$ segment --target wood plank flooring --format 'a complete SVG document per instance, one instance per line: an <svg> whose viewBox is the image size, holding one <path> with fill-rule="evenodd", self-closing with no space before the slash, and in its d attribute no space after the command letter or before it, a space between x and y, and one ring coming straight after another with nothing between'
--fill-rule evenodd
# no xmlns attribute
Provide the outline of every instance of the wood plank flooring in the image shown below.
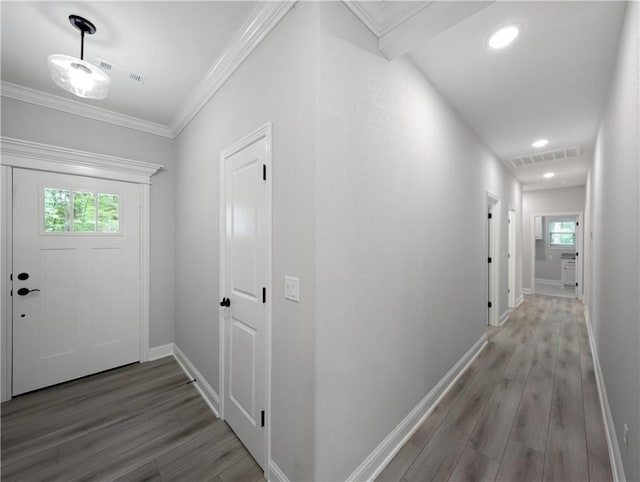
<svg viewBox="0 0 640 482"><path fill-rule="evenodd" d="M536 481L581 482L589 481L612 482L612 475L582 304L577 300L531 294L510 316L504 327L489 329L489 343L451 388L422 425L378 477L377 481L488 481L492 480L518 482Z"/></svg>
<svg viewBox="0 0 640 482"><path fill-rule="evenodd" d="M1 405L1 481L65 481L85 480L108 481L263 481L263 472L226 423L216 418L172 356L151 362L132 365L17 397Z"/></svg>

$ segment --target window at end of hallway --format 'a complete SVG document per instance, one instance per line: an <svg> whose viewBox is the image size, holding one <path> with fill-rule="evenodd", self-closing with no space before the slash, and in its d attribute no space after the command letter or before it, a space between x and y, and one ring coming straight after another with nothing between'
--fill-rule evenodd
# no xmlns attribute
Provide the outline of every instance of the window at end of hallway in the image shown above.
<svg viewBox="0 0 640 482"><path fill-rule="evenodd" d="M561 219L555 218L548 221L548 237L547 239L549 247L564 248L571 248L575 247L575 241L576 221L571 219Z"/></svg>

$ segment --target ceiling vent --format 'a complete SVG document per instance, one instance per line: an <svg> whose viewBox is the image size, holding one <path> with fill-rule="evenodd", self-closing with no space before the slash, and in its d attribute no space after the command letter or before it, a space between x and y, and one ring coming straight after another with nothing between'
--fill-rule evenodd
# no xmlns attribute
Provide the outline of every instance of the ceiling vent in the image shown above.
<svg viewBox="0 0 640 482"><path fill-rule="evenodd" d="M521 156L509 160L508 162L514 167L522 167L547 162L565 160L579 156L581 152L580 145L551 151L540 152Z"/></svg>
<svg viewBox="0 0 640 482"><path fill-rule="evenodd" d="M142 84L146 81L146 76L140 73L133 72L103 58L97 57L96 60L96 66L97 66L104 71L120 75L131 80L136 83Z"/></svg>

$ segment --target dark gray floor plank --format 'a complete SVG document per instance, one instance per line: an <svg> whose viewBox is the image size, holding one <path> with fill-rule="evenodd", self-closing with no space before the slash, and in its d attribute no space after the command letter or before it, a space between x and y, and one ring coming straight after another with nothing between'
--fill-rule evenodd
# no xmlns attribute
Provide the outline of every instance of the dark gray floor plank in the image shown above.
<svg viewBox="0 0 640 482"><path fill-rule="evenodd" d="M72 439L101 428L126 418L126 409L122 407L110 407L101 413L95 414L82 413L76 421L74 414L56 419L51 419L49 424L43 426L38 424L6 434L2 448L2 462L9 463L28 454L35 453L53 447Z"/></svg>
<svg viewBox="0 0 640 482"><path fill-rule="evenodd" d="M557 358L557 344L542 342L535 347L535 351L530 370L530 376L552 379L554 374Z"/></svg>
<svg viewBox="0 0 640 482"><path fill-rule="evenodd" d="M58 460L58 453L59 447L56 446L36 453L28 455L12 463L8 463L3 460L1 466L1 480L5 482L22 480L27 477L37 473L56 464Z"/></svg>
<svg viewBox="0 0 640 482"><path fill-rule="evenodd" d="M489 359L485 361L484 367L465 389L452 409L404 477L409 481L440 480L448 479L467 444L468 439L493 393L513 352L514 345L505 343L496 346Z"/></svg>
<svg viewBox="0 0 640 482"><path fill-rule="evenodd" d="M558 358L555 375L552 402L552 406L565 412L574 414L578 417L583 418L583 407L580 356L579 354L561 346L558 351Z"/></svg>
<svg viewBox="0 0 640 482"><path fill-rule="evenodd" d="M553 380L548 378L529 376L524 391L512 429L511 439L517 442L543 453L545 452L548 425L550 413L553 384Z"/></svg>
<svg viewBox="0 0 640 482"><path fill-rule="evenodd" d="M597 387L595 383L583 379L583 391L585 418L585 428L590 479L596 481L608 482L613 480L603 419ZM582 358L588 358L583 355Z"/></svg>
<svg viewBox="0 0 640 482"><path fill-rule="evenodd" d="M420 452L421 448L409 440L403 447L394 457L392 461L385 468L376 479L377 482L392 482L400 480L413 463Z"/></svg>
<svg viewBox="0 0 640 482"><path fill-rule="evenodd" d="M537 482L542 481L544 461L544 454L533 449L513 441L510 441L505 452L501 466L496 480L500 482Z"/></svg>
<svg viewBox="0 0 640 482"><path fill-rule="evenodd" d="M160 469L156 459L163 461L163 471L180 475L183 480L236 480L246 478L260 480L262 471L226 424L215 417L194 387L186 384L187 378L172 356L158 361L132 365L22 396L2 405L2 480L62 481L85 480L119 480L123 481L160 480ZM189 452L194 446L193 440L205 443L205 458L193 459L198 468L171 467L169 454ZM67 405L67 410L56 409Z"/></svg>
<svg viewBox="0 0 640 482"><path fill-rule="evenodd" d="M584 419L574 414L552 407L548 441L545 457L543 480L551 482L581 482L589 480L588 462L585 436Z"/></svg>
<svg viewBox="0 0 640 482"><path fill-rule="evenodd" d="M431 412L427 418L409 440L419 447L424 448L465 388L481 369L483 365L492 355L496 350L498 346L494 343L489 343L467 368L464 372L460 374L450 389L445 394Z"/></svg>
<svg viewBox="0 0 640 482"><path fill-rule="evenodd" d="M515 416L524 390L525 377L509 379L503 378L499 383L485 411L478 422L470 440L474 448L498 463L501 461L508 441Z"/></svg>
<svg viewBox="0 0 640 482"><path fill-rule="evenodd" d="M251 456L246 456L221 473L215 478L215 482L260 482L264 480L264 473Z"/></svg>
<svg viewBox="0 0 640 482"><path fill-rule="evenodd" d="M518 344L515 349L512 357L507 365L503 374L503 377L507 379L520 379L524 382L529 372L535 353L535 349L531 346L523 344Z"/></svg>
<svg viewBox="0 0 640 482"><path fill-rule="evenodd" d="M477 482L494 481L498 472L499 464L477 451L472 447L468 445L465 449L456 466L451 476L448 480L452 482Z"/></svg>
<svg viewBox="0 0 640 482"><path fill-rule="evenodd" d="M152 461L116 479L115 478L116 482L161 482L162 480L155 462Z"/></svg>

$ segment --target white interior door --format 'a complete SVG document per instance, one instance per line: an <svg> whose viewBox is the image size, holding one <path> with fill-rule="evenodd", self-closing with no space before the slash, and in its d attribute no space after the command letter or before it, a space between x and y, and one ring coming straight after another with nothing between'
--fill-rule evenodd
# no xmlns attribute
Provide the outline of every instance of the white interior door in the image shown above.
<svg viewBox="0 0 640 482"><path fill-rule="evenodd" d="M13 173L13 373L12 391L15 395L119 366L139 360L140 317L140 189L136 184L14 168Z"/></svg>
<svg viewBox="0 0 640 482"><path fill-rule="evenodd" d="M269 198L266 177L268 153L268 139L263 137L222 157L224 182L223 203L225 211L223 294L228 301L228 307L224 309L224 416L227 422L264 470L265 464L265 426L264 412L266 408L266 337L267 303L266 292L267 283Z"/></svg>

